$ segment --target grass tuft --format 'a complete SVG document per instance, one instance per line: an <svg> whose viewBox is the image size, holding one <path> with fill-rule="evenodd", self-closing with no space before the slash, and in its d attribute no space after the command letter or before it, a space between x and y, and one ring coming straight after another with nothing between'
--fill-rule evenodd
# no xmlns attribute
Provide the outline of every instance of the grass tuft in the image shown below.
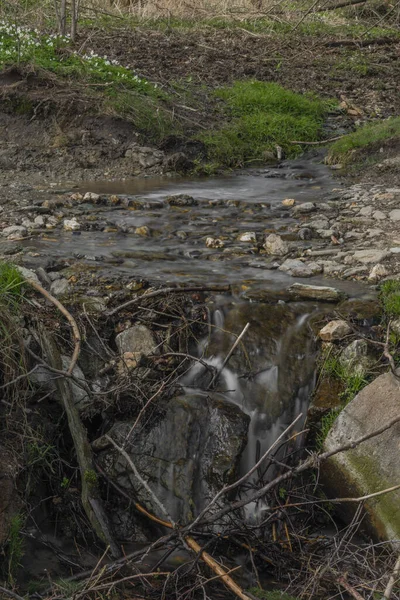
<svg viewBox="0 0 400 600"><path fill-rule="evenodd" d="M389 280L382 283L381 287L380 296L380 300L383 305L384 311L389 318L396 318L400 317L400 281L396 280Z"/></svg>
<svg viewBox="0 0 400 600"><path fill-rule="evenodd" d="M6 304L10 306L18 305L22 297L22 287L24 283L24 280L21 274L15 266L9 263L0 263L0 303Z"/></svg>
<svg viewBox="0 0 400 600"><path fill-rule="evenodd" d="M331 146L328 158L328 164L338 163L347 164L355 160L358 151L364 150L371 146L380 142L384 142L400 136L400 117L393 117L386 120L367 124L362 126L354 132L347 135L337 141Z"/></svg>
<svg viewBox="0 0 400 600"><path fill-rule="evenodd" d="M214 94L224 102L223 112L230 121L218 130L210 131L200 136L207 148L210 159L222 166L239 167L253 160L263 160L265 152L274 151L277 144L281 146L288 157L298 154L302 150L300 146L292 144L292 140L307 141L316 141L321 138L324 116L334 104L311 95L303 95L290 91L275 83L267 83L253 80L236 82L233 86L220 89Z"/></svg>

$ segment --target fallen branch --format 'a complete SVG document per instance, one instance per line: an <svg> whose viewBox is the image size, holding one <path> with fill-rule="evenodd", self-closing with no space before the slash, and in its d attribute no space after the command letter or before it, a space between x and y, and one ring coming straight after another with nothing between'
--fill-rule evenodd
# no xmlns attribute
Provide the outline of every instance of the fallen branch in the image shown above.
<svg viewBox="0 0 400 600"><path fill-rule="evenodd" d="M267 492L276 487L281 483L309 469L318 467L320 463L335 455L357 447L362 443L370 439L379 435L387 430L400 421L400 414L378 429L355 440L351 441L336 449L317 455L313 454L296 467L280 475L270 482L245 499L229 504L213 515L201 521L201 525L210 524L221 518L228 513L241 508L252 502L254 502L265 496Z"/></svg>
<svg viewBox="0 0 400 600"><path fill-rule="evenodd" d="M367 0L345 0L332 5L324 6L320 8L316 11L314 12L322 12L334 10L354 5L362 4L366 3Z"/></svg>
<svg viewBox="0 0 400 600"><path fill-rule="evenodd" d="M398 582L400 574L400 554L397 559L396 563L385 590L383 597L384 600L390 600L395 584Z"/></svg>
<svg viewBox="0 0 400 600"><path fill-rule="evenodd" d="M67 371L67 375L71 375L76 364L80 353L81 343L81 337L79 329L77 324L74 318L58 299L53 296L39 284L33 280L28 278L26 280L32 287L38 291L48 300L54 304L67 319L71 326L73 333L74 337L75 345L74 351Z"/></svg>
<svg viewBox="0 0 400 600"><path fill-rule="evenodd" d="M289 142L292 144L301 145L322 145L336 141L345 136L341 135L335 137L320 141L293 141Z"/></svg>
<svg viewBox="0 0 400 600"><path fill-rule="evenodd" d="M239 344L242 339L249 328L251 323L247 323L231 348L226 357L222 365L218 371L214 375L207 389L212 388L217 382L223 370L229 361L234 351Z"/></svg>
<svg viewBox="0 0 400 600"><path fill-rule="evenodd" d="M201 547L191 536L185 535L184 539L189 548L196 552L200 557L216 574L233 593L243 600L251 600L226 572L207 552L203 551ZM125 459L128 463L135 475L151 496L158 507L162 510L164 514L169 515L166 509L149 486L143 479L138 472L133 462L125 450L117 445L115 441L109 436L105 437ZM170 529L176 529L176 525L171 518L167 521L153 515L148 511L136 503L135 504L136 507L140 506L140 512L144 514L154 521Z"/></svg>
<svg viewBox="0 0 400 600"><path fill-rule="evenodd" d="M364 599L359 592L352 587L347 581L346 576L342 576L337 579L337 583L341 586L356 600L364 600Z"/></svg>
<svg viewBox="0 0 400 600"><path fill-rule="evenodd" d="M107 312L107 316L112 316L121 310L139 303L148 298L152 298L170 294L176 294L194 292L205 292L209 291L216 292L230 292L230 286L189 286L185 287L169 287L155 290L146 294L143 294Z"/></svg>
<svg viewBox="0 0 400 600"><path fill-rule="evenodd" d="M12 591L0 586L0 592L4 593L7 596L16 600L24 600L21 596Z"/></svg>
<svg viewBox="0 0 400 600"><path fill-rule="evenodd" d="M110 546L112 556L118 558L121 554L120 550L113 538L105 511L100 496L93 460L91 447L88 440L86 430L82 423L72 395L68 379L60 376L55 382L58 394L67 416L69 428L74 445L80 470L81 480L81 499L84 510L97 536ZM60 352L53 337L48 331L43 330L42 341L44 350L51 367L61 370L62 364Z"/></svg>

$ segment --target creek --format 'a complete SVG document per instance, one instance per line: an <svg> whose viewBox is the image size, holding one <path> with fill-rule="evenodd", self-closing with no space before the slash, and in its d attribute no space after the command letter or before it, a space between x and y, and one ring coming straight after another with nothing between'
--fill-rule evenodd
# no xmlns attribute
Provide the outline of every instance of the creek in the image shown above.
<svg viewBox="0 0 400 600"><path fill-rule="evenodd" d="M45 236L37 236L27 242L38 265L45 257L85 265L97 276L121 274L124 278L143 279L156 284L194 283L199 284L232 284L233 295L214 296L207 306L209 321L208 335L191 348L191 353L218 370L246 324L250 323L248 331L225 367L221 370L216 388L209 393L210 374L201 362L195 362L180 381L187 408L193 423L199 418L205 419L193 460L201 462L203 454L195 456L202 443L206 448L217 429L224 437L224 422L220 416L209 426L204 415L199 414L198 399L211 396L212 409L224 405L237 407L239 414L237 432L245 424L247 439L234 448L240 458L235 476L247 472L296 417L302 415L290 433L291 441L281 444L271 462L254 472L241 493L245 494L271 479L279 468L278 462L297 455L302 448L309 401L314 388L317 350L310 320L326 309L326 304L316 301L289 301L285 290L295 282L334 286L352 297L369 297L369 291L361 285L350 281L331 281L321 276L297 279L278 270L269 257L260 254L252 243L238 242L238 235L253 231L258 241L267 233L277 232L301 250L321 248L320 239L304 240L293 237L289 230L295 219L281 203L285 198L294 198L297 202L325 202L338 186L329 169L317 160L284 162L279 168L250 170L223 177L193 180L156 178L88 183L68 190L99 194L120 199L116 204L83 202L72 209L68 217L74 216L79 222L101 224L94 230L68 231L56 230ZM224 453L228 444L210 446L206 466L196 465L189 492L175 493L177 482L185 478L187 467L178 456L173 455L170 425L150 433L156 449L149 463L147 455L146 439L137 443L142 445L148 468L159 473L157 481L152 480L153 490L175 520L184 522L189 504L198 514L216 493L214 485L201 485L205 472L222 447ZM264 500L246 505L245 518L251 524L261 524L266 506ZM222 239L225 247L217 249L205 247L207 236ZM169 196L194 198L176 206L167 201ZM134 233L135 228L147 227L150 235L142 236ZM181 432L172 429L176 444ZM180 416L175 423L187 424ZM140 471L140 455L135 458ZM181 444L187 450L190 441Z"/></svg>

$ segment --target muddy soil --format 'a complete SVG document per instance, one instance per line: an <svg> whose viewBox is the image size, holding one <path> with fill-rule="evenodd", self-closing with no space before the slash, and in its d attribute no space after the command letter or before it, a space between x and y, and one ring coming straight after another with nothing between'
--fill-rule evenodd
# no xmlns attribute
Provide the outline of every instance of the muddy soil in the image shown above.
<svg viewBox="0 0 400 600"><path fill-rule="evenodd" d="M106 31L84 30L76 44L117 60L166 90L173 98L171 109L183 125L181 136L163 140L159 148L148 149L149 140L142 137L133 123L111 114L104 114L99 101L84 85L61 80L44 72L30 73L14 70L0 76L0 133L3 143L0 152L0 183L19 183L40 184L46 182L129 178L144 174L151 175L173 171L167 157L182 150L191 159L205 156L201 145L187 142L197 133L218 123L220 118L218 104L210 93L217 87L244 78L275 81L298 92L315 92L325 97L345 98L348 105L355 107L358 116L340 115L328 123L327 135L336 135L350 129L354 122L378 116L387 117L400 113L400 96L396 92L400 75L400 43L391 41L361 47L337 44L338 40L325 37L297 35L257 35L240 29L232 30L213 29L156 31L138 28ZM126 152L136 144L147 149L146 157L136 162ZM388 166L379 173L380 183L388 182L396 170Z"/></svg>

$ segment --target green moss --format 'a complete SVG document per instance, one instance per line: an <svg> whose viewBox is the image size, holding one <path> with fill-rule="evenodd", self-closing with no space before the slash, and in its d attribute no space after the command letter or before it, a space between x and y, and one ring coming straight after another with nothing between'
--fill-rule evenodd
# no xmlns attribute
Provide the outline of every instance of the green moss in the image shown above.
<svg viewBox="0 0 400 600"><path fill-rule="evenodd" d="M214 94L224 102L222 110L227 122L218 130L210 131L200 136L208 150L209 159L221 165L232 167L243 166L247 162L263 158L265 151L274 151L277 145L281 146L287 156L293 156L302 150L300 146L292 144L292 140L307 141L315 141L321 138L324 116L334 104L311 95L301 95L286 89L275 83L268 83L253 80L249 81L238 81L233 86L220 89Z"/></svg>
<svg viewBox="0 0 400 600"><path fill-rule="evenodd" d="M332 145L328 157L328 162L332 164L337 163L347 164L355 160L359 151L367 149L380 142L385 142L395 138L400 137L400 117L394 117L382 121L370 123L362 126L354 132L343 137Z"/></svg>
<svg viewBox="0 0 400 600"><path fill-rule="evenodd" d="M400 509L398 492L394 492L381 495L377 498L368 500L365 505L371 524L378 535L380 539L388 539L391 529L396 538L400 537ZM372 458L365 455L361 455L356 451L351 451L345 455L352 469L359 478L361 487L360 494L368 494L389 488L394 484L383 477L377 467L377 463Z"/></svg>

